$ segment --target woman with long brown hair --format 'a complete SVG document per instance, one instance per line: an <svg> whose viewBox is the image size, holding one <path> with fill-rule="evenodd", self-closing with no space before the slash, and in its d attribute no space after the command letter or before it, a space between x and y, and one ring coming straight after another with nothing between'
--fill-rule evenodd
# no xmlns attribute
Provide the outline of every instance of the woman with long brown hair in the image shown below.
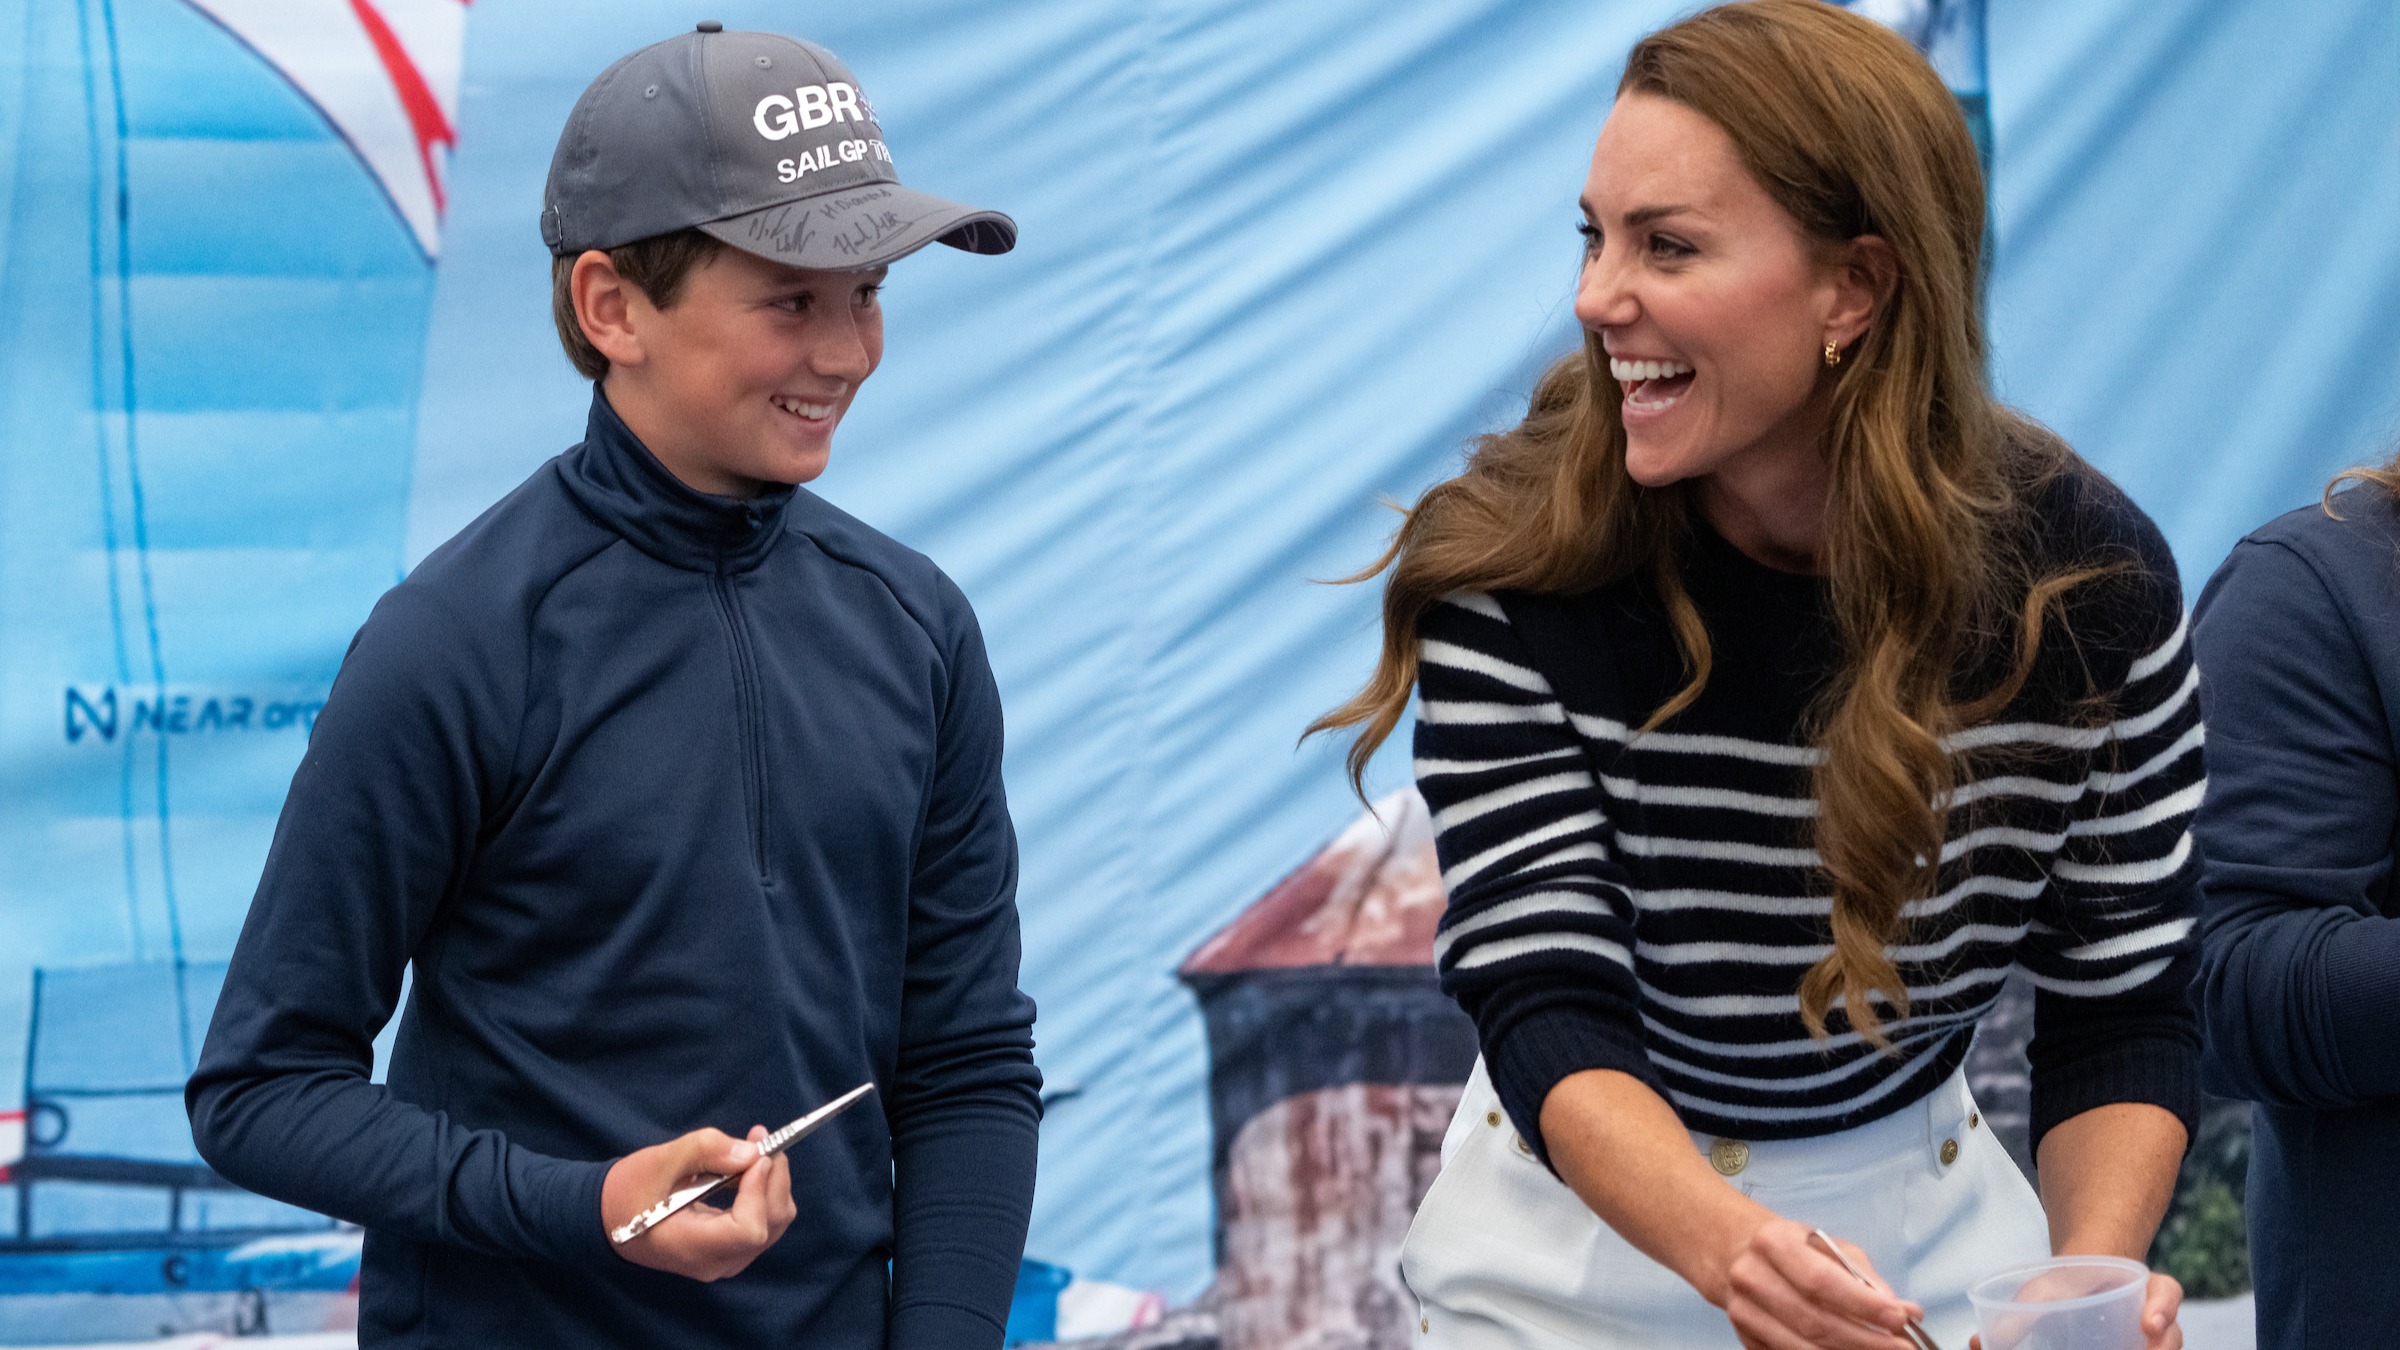
<svg viewBox="0 0 2400 1350"><path fill-rule="evenodd" d="M1435 950L1440 979L1477 1021L1483 1052L1402 1258L1428 1345L1905 1348L1911 1318L1952 1348L1969 1341L1968 1283L2051 1252L2142 1257L2169 1196L2195 1103L2190 818L2201 794L2200 727L2173 560L2151 522L2053 436L1996 404L1986 385L1976 300L1984 191L1970 133L1940 80L1896 35L1817 0L1761 0L1704 11L1635 46L1582 194L1581 350L1546 373L1520 426L1491 438L1410 511L1387 558L1384 650L1368 687L1319 725L1358 728L1354 774L1419 695L1415 773L1433 814L1450 903ZM1960 1072L1975 1023L2017 966L2038 986L2032 1115L2043 1192L2038 1199L1983 1122ZM2179 1345L2174 1281L2152 1276L2143 1324L2153 1350Z"/></svg>

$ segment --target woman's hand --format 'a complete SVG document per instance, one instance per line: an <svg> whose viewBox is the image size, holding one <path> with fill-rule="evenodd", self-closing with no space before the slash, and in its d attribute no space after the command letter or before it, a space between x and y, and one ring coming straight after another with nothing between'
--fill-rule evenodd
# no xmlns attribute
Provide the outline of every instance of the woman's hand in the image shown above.
<svg viewBox="0 0 2400 1350"><path fill-rule="evenodd" d="M2141 1324L2147 1340L2146 1350L2182 1350L2184 1340L2178 1321L2183 1292L2178 1281L2165 1274L2153 1272L2150 1276L2145 1298Z"/></svg>
<svg viewBox="0 0 2400 1350"><path fill-rule="evenodd" d="M2154 1272L2149 1275L2140 1324L2145 1340L2144 1350L2182 1350L2184 1339L2178 1320L2183 1293L2180 1284L2171 1276ZM1983 1350L1979 1335L1970 1339L1970 1350Z"/></svg>
<svg viewBox="0 0 2400 1350"><path fill-rule="evenodd" d="M1722 1305L1747 1350L1915 1350L1901 1329L1908 1320L1923 1318L1923 1309L1898 1297L1875 1273L1870 1259L1859 1248L1843 1242L1842 1251L1871 1283L1861 1283L1814 1239L1814 1229L1792 1220L1772 1216L1756 1226L1727 1263Z"/></svg>
<svg viewBox="0 0 2400 1350"><path fill-rule="evenodd" d="M1813 1228L1778 1216L1726 1183L1695 1148L1679 1117L1653 1088L1618 1070L1588 1070L1570 1075L1553 1088L1541 1109L1542 1130L1561 1178L1630 1244L1685 1279L1709 1302L1725 1310L1746 1350L1915 1350L1899 1329L1922 1309L1899 1298L1875 1276L1864 1253L1846 1243L1840 1248L1875 1283L1863 1284L1813 1240Z"/></svg>

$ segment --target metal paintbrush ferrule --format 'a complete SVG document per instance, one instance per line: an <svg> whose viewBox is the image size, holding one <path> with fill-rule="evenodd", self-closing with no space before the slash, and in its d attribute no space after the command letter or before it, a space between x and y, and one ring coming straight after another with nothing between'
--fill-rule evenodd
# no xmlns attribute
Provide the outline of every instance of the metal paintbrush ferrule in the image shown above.
<svg viewBox="0 0 2400 1350"><path fill-rule="evenodd" d="M1822 1228L1814 1228L1812 1233L1845 1270L1861 1283L1872 1287L1872 1283L1848 1258L1833 1237ZM1903 1323L1906 1337L1921 1350L1939 1350L1941 1349L1915 1320L1911 1319Z"/></svg>

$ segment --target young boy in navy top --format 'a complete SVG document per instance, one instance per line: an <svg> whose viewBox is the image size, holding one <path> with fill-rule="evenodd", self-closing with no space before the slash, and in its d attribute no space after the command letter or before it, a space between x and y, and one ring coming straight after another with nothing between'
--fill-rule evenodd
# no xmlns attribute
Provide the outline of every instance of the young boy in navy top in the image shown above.
<svg viewBox="0 0 2400 1350"><path fill-rule="evenodd" d="M1001 789L1001 710L972 612L934 565L798 487L823 471L835 425L883 353L876 290L887 264L933 241L988 254L1014 245L1010 220L904 189L858 81L822 48L707 24L620 60L582 95L556 149L542 220L562 341L595 388L586 436L432 555L379 603L353 643L293 783L187 1099L202 1156L238 1185L364 1225L361 1346L999 1346L1030 1206L1039 1108L1029 1000L1019 991L1014 840ZM608 1234L696 1173L740 1173L730 1207L693 1206L620 1246ZM762 1132L867 1080L881 1090L782 1156L759 1158ZM385 1086L370 1082L371 1046L414 968Z"/></svg>

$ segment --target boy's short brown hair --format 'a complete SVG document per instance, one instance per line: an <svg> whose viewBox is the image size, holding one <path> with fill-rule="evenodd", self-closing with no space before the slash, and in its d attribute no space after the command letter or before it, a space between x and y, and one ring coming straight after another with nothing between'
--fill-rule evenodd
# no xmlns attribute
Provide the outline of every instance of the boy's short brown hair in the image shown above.
<svg viewBox="0 0 2400 1350"><path fill-rule="evenodd" d="M606 251L618 275L637 288L659 309L672 307L691 272L728 246L693 227L634 241ZM606 357L591 343L575 313L571 277L578 254L553 257L552 317L567 357L579 373L595 382L605 376L611 365Z"/></svg>

